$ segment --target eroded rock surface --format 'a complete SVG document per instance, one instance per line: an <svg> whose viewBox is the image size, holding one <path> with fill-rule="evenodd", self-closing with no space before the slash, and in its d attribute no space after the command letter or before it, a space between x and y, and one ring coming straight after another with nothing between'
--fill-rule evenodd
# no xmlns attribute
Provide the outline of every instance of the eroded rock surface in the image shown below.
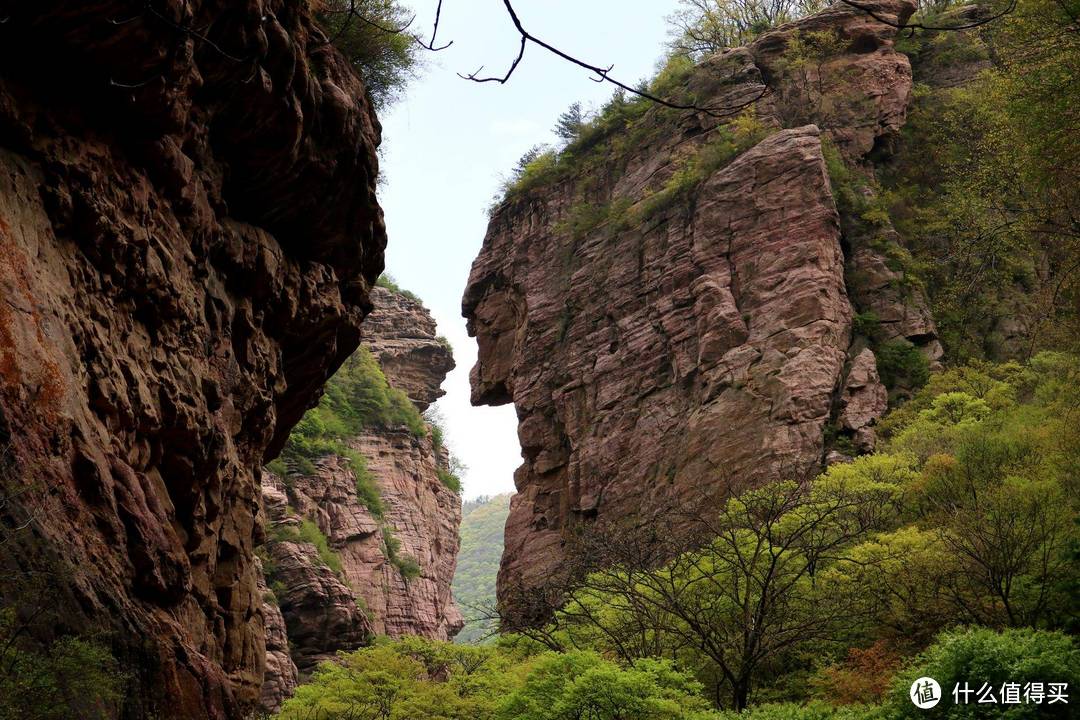
<svg viewBox="0 0 1080 720"><path fill-rule="evenodd" d="M358 75L314 26L306 1L194 3L163 0L153 3L0 2L0 283L0 423L17 471L10 480L29 489L19 497L38 517L33 533L39 545L63 558L73 601L69 624L115 629L114 649L138 666L130 690L146 717L195 719L244 717L259 699L265 658L262 598L253 551L257 538L258 468L275 453L329 375L357 347L370 286L381 270L385 231L375 196L379 126Z"/></svg>
<svg viewBox="0 0 1080 720"><path fill-rule="evenodd" d="M265 672L260 697L260 706L271 712L276 712L284 701L293 694L298 683L298 669L291 656L288 641L287 627L279 606L280 599L266 586L262 573L264 569L260 562L259 589L263 594L262 612L265 626L266 650Z"/></svg>
<svg viewBox="0 0 1080 720"><path fill-rule="evenodd" d="M849 294L845 282L844 240L822 145L826 136L856 172L872 153L885 151L904 119L912 82L908 60L893 49L894 30L849 7L836 6L818 15L765 34L750 47L728 51L703 63L687 82L701 104L728 108L763 94L754 112L766 138L705 176L693 190L664 204L655 200L708 142L716 120L702 114L650 111L629 145L580 171L511 199L496 210L466 290L462 309L480 349L471 377L474 403L515 403L524 463L517 471L499 583L500 600L512 603L516 593L542 584L561 567L563 534L576 523L636 517L703 501L721 491L749 486L782 473L820 466L825 458L827 427L836 428L843 407L852 433L872 434L873 414L883 393L870 357L852 349L852 314L863 309ZM873 5L879 14L903 21L915 7L905 0L882 0ZM851 377L846 404L839 403L845 377ZM605 217L590 226L581 217Z"/></svg>
<svg viewBox="0 0 1080 720"><path fill-rule="evenodd" d="M396 637L414 635L444 640L452 638L465 623L451 596L451 582L456 568L461 514L460 496L441 481L439 472L448 470L449 457L444 447L436 447L431 436L418 437L406 428L372 428L346 443L366 460L367 472L377 486L383 510L379 518L358 497L356 476L348 459L333 454L316 461L316 473L288 477L288 485L271 473L263 475L263 503L268 522L295 526L305 519L317 525L342 563L340 576L321 566L313 546L294 542L271 542L268 546L275 562L270 585L280 589L279 603L287 626L292 655L301 673L308 674L319 661L364 644L372 634ZM371 295L376 305L364 327L364 344L380 361L390 384L407 392L420 409L443 394L439 387L454 364L448 347L437 339L434 321L419 302L378 287ZM262 694L271 701L280 682L269 675ZM418 566L415 575L401 568L411 560ZM303 571L281 572L288 566L302 566Z"/></svg>
<svg viewBox="0 0 1080 720"><path fill-rule="evenodd" d="M857 449L867 453L874 449L876 439L872 427L878 419L883 416L888 406L888 395L879 378L874 353L868 348L863 348L852 360L845 377L839 399L840 409L838 420L839 427L852 435Z"/></svg>
<svg viewBox="0 0 1080 720"><path fill-rule="evenodd" d="M420 302L401 293L394 292L382 287L372 289L373 311L366 320L364 328L364 345L372 352L391 385L405 392L422 413L429 405L445 394L441 385L446 376L455 366L452 353L445 339L438 335L435 321Z"/></svg>

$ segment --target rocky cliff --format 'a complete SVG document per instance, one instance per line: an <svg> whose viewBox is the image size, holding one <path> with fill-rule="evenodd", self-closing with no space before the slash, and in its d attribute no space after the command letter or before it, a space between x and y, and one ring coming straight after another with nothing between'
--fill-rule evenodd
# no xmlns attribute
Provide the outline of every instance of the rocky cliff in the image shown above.
<svg viewBox="0 0 1080 720"><path fill-rule="evenodd" d="M711 57L678 79L674 90L710 112L681 112L614 102L585 137L551 160L543 179L515 189L495 211L466 290L462 308L480 348L472 376L473 403L516 404L524 463L517 472L499 580L500 600L513 604L514 593L541 585L561 567L563 534L577 523L648 516L672 505L693 505L727 490L749 486L782 472L801 472L873 445L873 424L887 404L874 355L898 355L925 366L942 352L922 292L904 283L902 240L873 207L872 163L887 154L904 119L912 85L909 60L893 48L894 28L841 4L809 18L768 32L751 45ZM901 22L915 10L908 0L870 2L877 15Z"/></svg>
<svg viewBox="0 0 1080 720"><path fill-rule="evenodd" d="M325 455L314 462L313 472L291 472L283 479L269 473L264 477L263 498L272 541L265 548L272 564L268 573L273 599L283 618L292 660L301 674L309 674L320 661L368 643L373 635L397 637L412 635L448 640L465 624L451 596L451 583L456 569L461 505L458 492L450 487L449 455L428 426L420 433L405 425L371 426L344 441L350 453ZM378 286L372 293L374 309L365 324L362 350L375 356L390 386L406 392L419 411L443 394L440 385L454 364L448 345L436 336L435 322L418 301ZM267 627L268 670L263 693L263 706L274 710L295 686L295 672L288 662L276 662L274 628ZM299 527L305 521L319 529L332 556L321 555L313 544L282 529ZM371 479L378 496L377 507L358 492L358 469L350 454L363 458L363 475Z"/></svg>
<svg viewBox="0 0 1080 720"><path fill-rule="evenodd" d="M330 374L358 345L370 287L381 270L385 233L375 194L380 130L360 79L315 26L303 0L216 2L0 2L0 441L10 459L4 476L4 538L2 601L18 603L23 578L46 578L52 624L40 633L103 631L131 677L126 716L193 719L242 717L258 700L266 653L256 558L259 466L274 456Z"/></svg>

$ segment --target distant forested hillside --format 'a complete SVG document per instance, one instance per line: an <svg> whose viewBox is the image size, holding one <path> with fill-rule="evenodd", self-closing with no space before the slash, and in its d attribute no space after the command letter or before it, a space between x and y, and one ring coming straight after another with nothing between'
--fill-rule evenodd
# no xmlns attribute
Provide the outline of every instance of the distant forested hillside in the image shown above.
<svg viewBox="0 0 1080 720"><path fill-rule="evenodd" d="M452 587L455 599L467 621L466 626L456 638L459 643L475 643L481 641L493 628L490 622L483 620L484 613L479 608L494 606L496 579L503 547L503 531L509 509L510 493L491 497L483 497L464 502L461 529L461 544L457 568Z"/></svg>

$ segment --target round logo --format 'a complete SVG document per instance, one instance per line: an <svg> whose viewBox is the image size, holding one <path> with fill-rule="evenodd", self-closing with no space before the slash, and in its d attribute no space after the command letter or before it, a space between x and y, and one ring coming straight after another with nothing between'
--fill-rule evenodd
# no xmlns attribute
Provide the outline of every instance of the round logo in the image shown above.
<svg viewBox="0 0 1080 720"><path fill-rule="evenodd" d="M921 677L912 684L909 695L914 705L921 709L929 709L934 707L941 701L941 688L938 682L932 678L928 677Z"/></svg>

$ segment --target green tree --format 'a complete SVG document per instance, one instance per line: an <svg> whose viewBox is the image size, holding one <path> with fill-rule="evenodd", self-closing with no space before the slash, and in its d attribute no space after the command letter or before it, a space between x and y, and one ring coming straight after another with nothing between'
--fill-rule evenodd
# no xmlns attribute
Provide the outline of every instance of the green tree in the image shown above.
<svg viewBox="0 0 1080 720"><path fill-rule="evenodd" d="M674 669L668 660L639 659L624 669L590 652L569 652L560 654L548 654L539 659L521 687L509 697L496 714L496 720L575 720L586 718L593 720L681 720L696 712L704 712L708 706L699 693L701 687L690 678Z"/></svg>
<svg viewBox="0 0 1080 720"><path fill-rule="evenodd" d="M569 142L576 140L580 135L584 127L586 122L581 103L576 101L565 111L559 116L554 129L554 133L563 140Z"/></svg>
<svg viewBox="0 0 1080 720"><path fill-rule="evenodd" d="M309 0L318 21L334 44L361 73L376 109L382 109L397 99L409 81L414 78L421 59L421 47L407 29L412 16L407 9L394 0Z"/></svg>
<svg viewBox="0 0 1080 720"><path fill-rule="evenodd" d="M0 612L0 720L106 720L117 716L121 707L126 676L106 645L92 638L64 636L45 644L34 643L22 631L26 627L13 608L2 608Z"/></svg>
<svg viewBox="0 0 1080 720"><path fill-rule="evenodd" d="M818 11L826 5L820 0L680 0L680 8L669 17L671 41L670 46L675 53L699 59L728 48L746 45L758 35L778 25L800 18Z"/></svg>
<svg viewBox="0 0 1080 720"><path fill-rule="evenodd" d="M992 686L996 697L1005 682L1024 684L1028 682L1067 683L1071 692L1080 682L1080 651L1070 638L1061 634L1028 630L1009 630L1000 632L979 628L968 628L945 633L895 678L889 697L890 717L900 720L919 718L1019 720L1030 718L1068 718L1073 716L1072 705L1059 703L1055 705L1024 703L1014 705L990 704L954 704L949 696L933 709L923 711L911 703L908 696L912 682L921 677L933 677L948 695L957 683L966 683L977 692L984 682Z"/></svg>
<svg viewBox="0 0 1080 720"><path fill-rule="evenodd" d="M581 580L570 579L569 601L555 614L555 626L532 636L553 645L602 648L627 660L650 656L673 656L698 669L700 677L710 680L710 692L717 702L740 710L747 706L752 689L778 661L810 642L828 640L853 622L854 603L840 593L842 586L829 587L817 579L832 565L843 561L845 550L892 521L901 489L911 472L900 463L863 460L856 466L840 466L816 480L780 482L744 492L722 503L715 516L690 518L674 513L668 524L652 521L643 536L620 526L588 533L572 553L599 567ZM685 527L692 522L696 533L688 536ZM658 565L657 558L674 557L669 563Z"/></svg>

